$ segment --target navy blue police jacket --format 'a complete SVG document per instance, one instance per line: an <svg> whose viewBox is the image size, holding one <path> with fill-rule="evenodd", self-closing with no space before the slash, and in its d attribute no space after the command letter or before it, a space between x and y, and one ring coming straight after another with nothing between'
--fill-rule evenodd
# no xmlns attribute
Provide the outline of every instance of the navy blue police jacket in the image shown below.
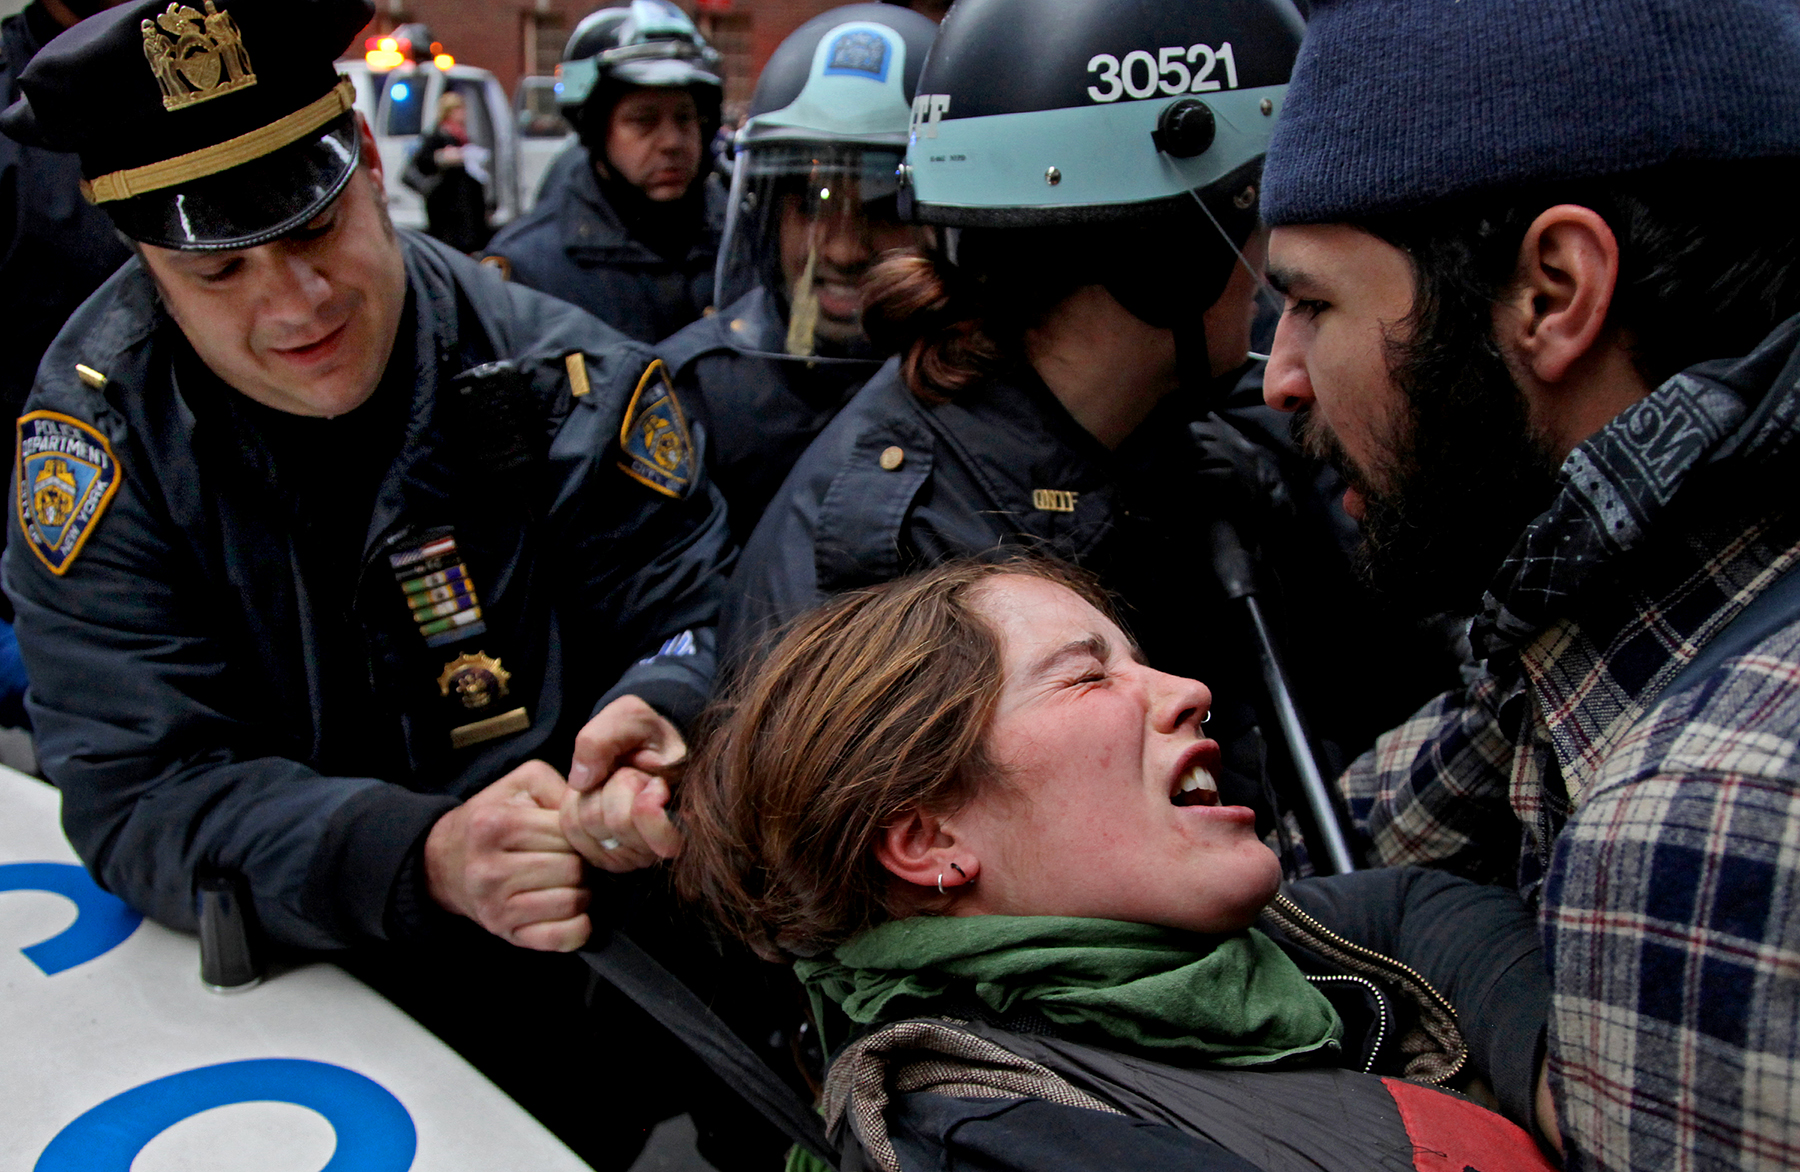
<svg viewBox="0 0 1800 1172"><path fill-rule="evenodd" d="M487 245L486 255L503 258L510 279L581 307L632 338L649 343L660 341L699 317L713 303L714 269L724 221L725 195L714 182L703 183L703 225L687 253L678 259L668 259L635 237L600 188L586 148L576 144L554 159L540 189L540 198L529 212L505 226Z"/></svg>
<svg viewBox="0 0 1800 1172"><path fill-rule="evenodd" d="M366 532L296 518L288 499L299 488L234 421L248 400L220 384L214 403L176 377L195 362L138 260L130 261L77 313L53 346L19 428L26 495L17 476L4 583L16 606L42 771L62 791L64 830L106 889L166 924L192 928L196 877L217 872L245 878L263 931L279 944L323 950L405 935L424 918L420 847L431 824L460 801L532 757L566 770L576 731L612 698L635 693L681 724L701 708L711 685L721 574L732 557L721 500L705 478L651 354L575 308L514 285L433 240L402 233L409 302L383 384L402 396L391 465L369 481L375 498ZM434 550L437 577L411 581L395 565ZM673 470L655 466L638 434L660 430ZM492 700L484 712L459 708L465 685ZM310 553L328 538L344 551L336 563ZM404 591L453 579L429 597ZM498 730L467 718L503 713ZM54 496L62 480L76 503Z"/></svg>
<svg viewBox="0 0 1800 1172"><path fill-rule="evenodd" d="M1211 567L1208 531L1221 503L1192 475L1197 456L1187 425L1209 415L1204 394L1178 392L1165 399L1116 451L1109 451L1075 421L1031 369L1022 364L946 403L928 404L906 389L891 359L817 437L764 512L730 583L722 628L727 661L738 660L771 631L827 596L957 557L1010 546L1036 549L1085 566L1121 601L1122 616L1154 666L1207 682L1222 722L1210 726L1225 750L1227 772L1254 780L1280 754L1264 754L1256 730L1277 728L1267 709L1256 644L1239 606L1228 600ZM1382 612L1357 584L1340 535L1345 526L1338 505L1311 483L1322 469L1292 449L1286 419L1258 402L1221 410L1223 421L1273 456L1292 492L1294 517L1245 536L1261 553L1263 605L1278 630L1288 666L1328 768L1342 762L1454 678L1454 660L1434 637Z"/></svg>
<svg viewBox="0 0 1800 1172"><path fill-rule="evenodd" d="M747 541L766 506L808 445L881 364L875 360L823 357L811 359L784 356L787 325L771 294L760 285L720 312L700 318L655 347L668 366L679 396L706 431L705 456L709 472L728 503L732 533L740 545Z"/></svg>

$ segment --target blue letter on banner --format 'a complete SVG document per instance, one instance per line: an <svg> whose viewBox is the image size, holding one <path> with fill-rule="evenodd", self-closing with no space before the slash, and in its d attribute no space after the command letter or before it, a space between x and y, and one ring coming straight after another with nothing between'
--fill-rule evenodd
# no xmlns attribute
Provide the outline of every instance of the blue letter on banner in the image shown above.
<svg viewBox="0 0 1800 1172"><path fill-rule="evenodd" d="M75 903L78 913L74 923L54 937L20 950L48 976L95 959L124 941L141 924L142 916L120 900L98 887L80 865L50 862L23 862L0 865L0 892L22 890L41 891L60 895Z"/></svg>
<svg viewBox="0 0 1800 1172"><path fill-rule="evenodd" d="M416 1130L407 1109L388 1090L364 1075L327 1063L295 1059L258 1059L225 1063L176 1073L130 1089L92 1108L65 1127L42 1152L33 1172L127 1172L139 1152L156 1136L174 1124L209 1109L239 1103L265 1101L292 1103L315 1110L329 1122L337 1135L334 1155L320 1172L405 1172L412 1164L417 1144Z"/></svg>

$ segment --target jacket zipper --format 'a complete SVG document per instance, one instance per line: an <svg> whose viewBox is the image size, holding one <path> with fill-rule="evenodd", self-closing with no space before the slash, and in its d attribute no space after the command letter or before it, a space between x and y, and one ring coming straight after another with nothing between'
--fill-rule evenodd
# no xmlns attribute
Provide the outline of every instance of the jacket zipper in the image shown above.
<svg viewBox="0 0 1800 1172"><path fill-rule="evenodd" d="M1453 1006L1434 987L1412 968L1390 957L1352 942L1333 932L1303 910L1286 895L1278 893L1272 902L1284 914L1293 918L1327 940L1378 965L1398 970L1408 976L1454 1020L1456 1016ZM1468 1058L1466 1041L1462 1052L1454 1065L1441 1081L1447 1082L1461 1071Z"/></svg>
<svg viewBox="0 0 1800 1172"><path fill-rule="evenodd" d="M1306 974L1306 980L1317 985L1333 982L1356 983L1370 990L1377 1010L1377 1031L1367 1059L1361 1068L1361 1073L1371 1073L1385 1041L1389 1023L1389 1012L1386 998L1376 984L1367 978L1351 975L1320 975Z"/></svg>

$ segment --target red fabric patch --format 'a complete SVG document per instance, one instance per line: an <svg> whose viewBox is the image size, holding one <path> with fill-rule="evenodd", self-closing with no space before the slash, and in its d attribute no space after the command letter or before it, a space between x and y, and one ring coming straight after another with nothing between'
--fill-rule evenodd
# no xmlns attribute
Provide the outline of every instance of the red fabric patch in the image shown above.
<svg viewBox="0 0 1800 1172"><path fill-rule="evenodd" d="M1557 1166L1548 1161L1525 1131L1507 1119L1457 1095L1392 1078L1381 1079L1399 1110L1403 1126L1414 1148L1414 1168L1420 1172L1554 1172Z"/></svg>

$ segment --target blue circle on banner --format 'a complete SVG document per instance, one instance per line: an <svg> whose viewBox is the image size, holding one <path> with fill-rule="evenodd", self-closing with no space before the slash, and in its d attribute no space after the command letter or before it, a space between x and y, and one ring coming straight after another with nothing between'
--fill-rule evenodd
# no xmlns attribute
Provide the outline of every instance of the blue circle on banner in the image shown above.
<svg viewBox="0 0 1800 1172"><path fill-rule="evenodd" d="M128 1172L136 1156L157 1135L180 1121L216 1107L262 1101L290 1103L315 1110L331 1124L337 1138L334 1153L321 1172L404 1172L411 1167L417 1148L416 1128L408 1111L390 1091L363 1075L333 1064L298 1059L257 1059L225 1063L179 1072L130 1089L90 1109L59 1132L38 1158L33 1172Z"/></svg>
<svg viewBox="0 0 1800 1172"><path fill-rule="evenodd" d="M46 975L52 975L96 958L125 941L139 925L143 917L118 898L100 888L80 865L54 862L21 862L0 865L0 891L41 891L63 896L77 905L76 921L56 936L20 950Z"/></svg>

